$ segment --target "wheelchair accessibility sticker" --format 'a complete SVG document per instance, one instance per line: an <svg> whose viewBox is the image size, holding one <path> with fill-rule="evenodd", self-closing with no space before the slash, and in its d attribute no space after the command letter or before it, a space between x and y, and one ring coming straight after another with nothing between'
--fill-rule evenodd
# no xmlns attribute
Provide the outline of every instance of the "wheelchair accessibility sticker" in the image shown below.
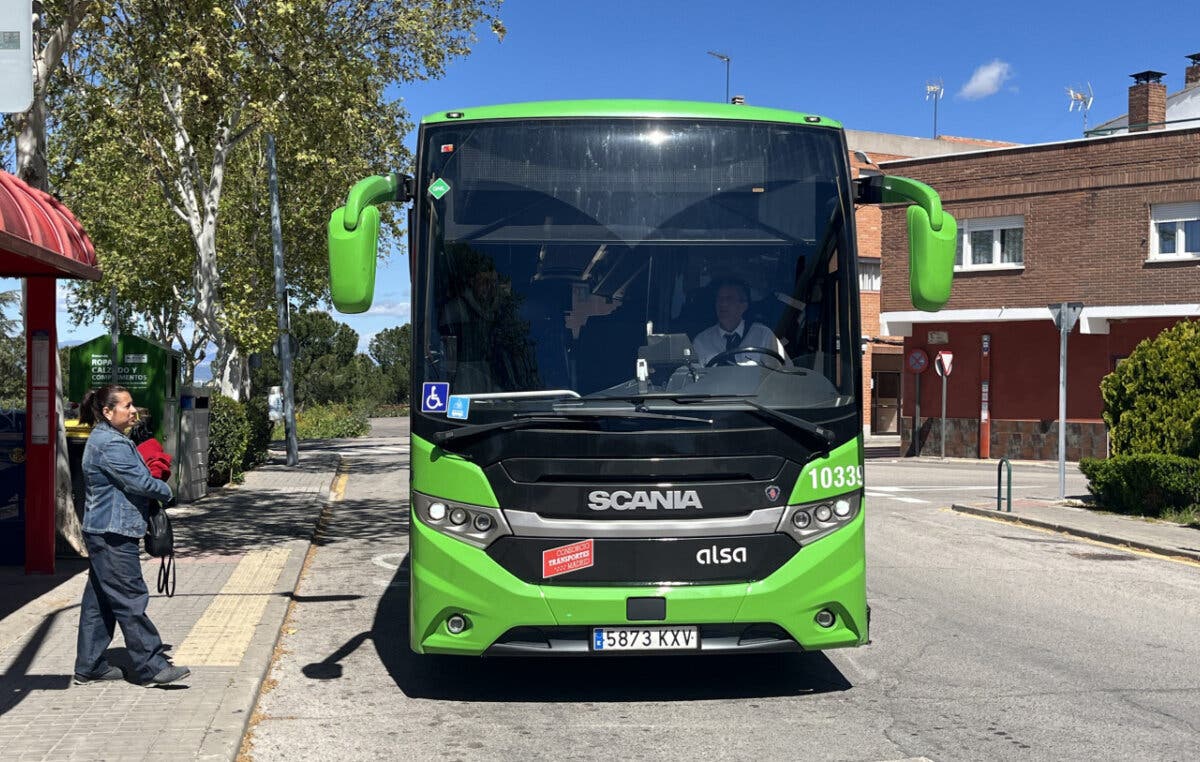
<svg viewBox="0 0 1200 762"><path fill-rule="evenodd" d="M468 419L470 403L470 398L464 395L454 395L449 397L447 417L451 419L466 420Z"/></svg>
<svg viewBox="0 0 1200 762"><path fill-rule="evenodd" d="M447 402L449 395L449 382L423 382L421 398L421 412L428 413L447 414Z"/></svg>

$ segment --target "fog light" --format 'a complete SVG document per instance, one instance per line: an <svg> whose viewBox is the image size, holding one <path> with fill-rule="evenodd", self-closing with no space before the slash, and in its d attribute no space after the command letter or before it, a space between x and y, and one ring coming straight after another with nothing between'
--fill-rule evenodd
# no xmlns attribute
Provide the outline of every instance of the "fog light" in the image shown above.
<svg viewBox="0 0 1200 762"><path fill-rule="evenodd" d="M447 511L446 505L442 503L432 503L428 509L428 513L431 520L440 521L445 518Z"/></svg>
<svg viewBox="0 0 1200 762"><path fill-rule="evenodd" d="M832 511L828 505L823 504L815 510L815 516L818 521L825 522L829 521L832 517Z"/></svg>
<svg viewBox="0 0 1200 762"><path fill-rule="evenodd" d="M486 514L480 514L475 517L473 524L476 531L484 533L489 531L492 527L494 522L490 516Z"/></svg>
<svg viewBox="0 0 1200 762"><path fill-rule="evenodd" d="M817 613L815 619L818 625L824 628L830 628L835 624L836 618L834 614L826 608Z"/></svg>
<svg viewBox="0 0 1200 762"><path fill-rule="evenodd" d="M811 522L811 517L808 512L801 510L796 512L792 516L792 523L797 528L803 529L808 527Z"/></svg>
<svg viewBox="0 0 1200 762"><path fill-rule="evenodd" d="M450 522L457 526L465 524L468 521L469 515L467 511L461 508L455 508L450 513Z"/></svg>
<svg viewBox="0 0 1200 762"><path fill-rule="evenodd" d="M459 614L452 614L446 621L446 625L447 629L450 633L455 635L460 634L466 630L468 626L468 622L466 618Z"/></svg>
<svg viewBox="0 0 1200 762"><path fill-rule="evenodd" d="M834 513L840 518L845 518L851 513L851 505L849 501L845 500L837 500L834 505Z"/></svg>

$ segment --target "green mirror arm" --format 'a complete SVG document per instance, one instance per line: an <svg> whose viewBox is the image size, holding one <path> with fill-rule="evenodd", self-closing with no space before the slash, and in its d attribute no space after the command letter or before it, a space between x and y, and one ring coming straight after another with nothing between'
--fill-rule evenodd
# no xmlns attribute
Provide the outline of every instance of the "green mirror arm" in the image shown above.
<svg viewBox="0 0 1200 762"><path fill-rule="evenodd" d="M940 231L943 224L943 216L941 200L937 192L924 183L904 177L875 175L857 180L857 200L861 203L897 203L912 202L924 209L929 218L931 230Z"/></svg>
<svg viewBox="0 0 1200 762"><path fill-rule="evenodd" d="M355 184L349 192L343 214L343 224L346 230L351 231L357 228L363 209L384 202L395 201L406 202L412 199L411 177L393 172L386 175L379 175L366 178Z"/></svg>

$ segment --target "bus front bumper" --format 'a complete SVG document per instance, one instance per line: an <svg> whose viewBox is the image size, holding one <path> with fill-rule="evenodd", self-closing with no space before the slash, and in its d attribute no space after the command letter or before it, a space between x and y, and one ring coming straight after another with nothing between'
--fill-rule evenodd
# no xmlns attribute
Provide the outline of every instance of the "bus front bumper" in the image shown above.
<svg viewBox="0 0 1200 762"><path fill-rule="evenodd" d="M807 546L764 580L747 583L629 586L532 585L514 577L483 551L428 528L414 514L411 526L411 592L410 645L416 653L472 655L560 655L590 654L591 627L697 625L702 653L816 650L863 645L868 639L865 580L863 516L861 512L849 525ZM627 619L627 599L649 596L666 598L666 618L647 621ZM446 624L456 614L466 618L467 628L455 635ZM836 621L828 628L815 621L823 609L834 613Z"/></svg>

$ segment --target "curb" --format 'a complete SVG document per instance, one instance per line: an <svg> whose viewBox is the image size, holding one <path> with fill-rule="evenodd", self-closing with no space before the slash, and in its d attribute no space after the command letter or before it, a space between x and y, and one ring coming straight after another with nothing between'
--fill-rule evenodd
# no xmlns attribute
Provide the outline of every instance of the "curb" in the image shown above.
<svg viewBox="0 0 1200 762"><path fill-rule="evenodd" d="M999 520L1015 524L1026 525L1050 530L1107 544L1134 549L1170 558L1182 558L1200 563L1200 553L1182 549L1144 543L1098 532L1094 532L1052 522L1034 519L996 510L953 503L952 510L962 513Z"/></svg>
<svg viewBox="0 0 1200 762"><path fill-rule="evenodd" d="M275 665L277 649L280 645L286 625L294 604L294 597L285 602L281 618L276 611L278 624L267 648L268 657L261 668L254 671L252 680L246 681L252 689L250 704L244 711L239 735L233 741L231 752L225 759L234 760L252 757L245 743L253 737L253 725L257 724L257 710L267 679ZM335 467L329 486L323 493L317 493L321 506L307 545L297 557L290 557L279 579L294 596L301 582L315 542L328 519L328 513L334 500L334 487L345 470L346 465L344 457L339 453L334 453Z"/></svg>

